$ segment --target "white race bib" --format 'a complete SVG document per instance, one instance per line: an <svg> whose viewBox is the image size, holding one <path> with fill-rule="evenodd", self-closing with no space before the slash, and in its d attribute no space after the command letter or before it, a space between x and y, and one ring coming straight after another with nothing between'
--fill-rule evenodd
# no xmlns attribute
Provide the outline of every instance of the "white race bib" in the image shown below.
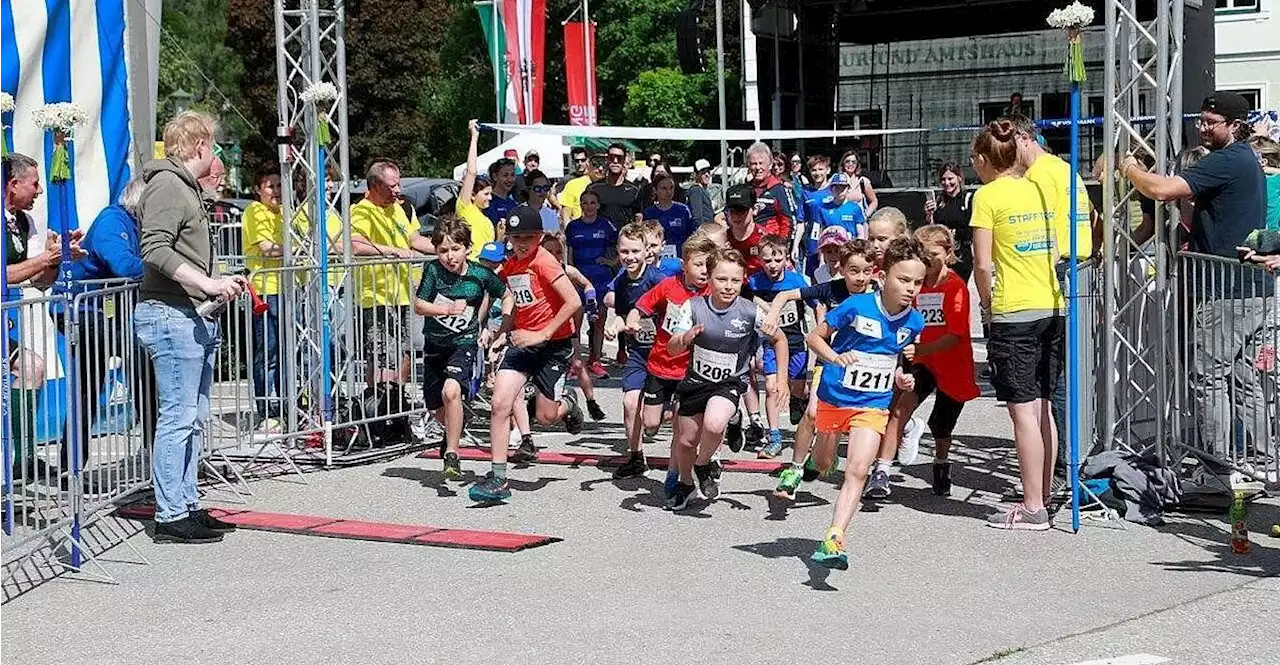
<svg viewBox="0 0 1280 665"><path fill-rule="evenodd" d="M944 294L939 292L932 293L923 293L918 295L916 299L916 307L923 317L926 327L933 327L945 325L945 319L943 305Z"/></svg>
<svg viewBox="0 0 1280 665"><path fill-rule="evenodd" d="M782 308L779 313L778 322L779 327L789 327L797 324L800 320L800 316L798 312L797 303L794 301L788 301Z"/></svg>
<svg viewBox="0 0 1280 665"><path fill-rule="evenodd" d="M845 388L859 392L880 393L888 392L892 389L895 373L898 363L898 358L894 355L885 355L871 354L855 351L856 359L855 363L844 368L842 384Z"/></svg>
<svg viewBox="0 0 1280 665"><path fill-rule="evenodd" d="M514 298L516 307L527 307L534 304L535 300L531 284L531 276L527 274L516 274L507 277L508 288L512 291Z"/></svg>
<svg viewBox="0 0 1280 665"><path fill-rule="evenodd" d="M650 346L654 343L656 336L656 326L654 322L651 318L641 318L639 331L634 336L637 343L641 345Z"/></svg>
<svg viewBox="0 0 1280 665"><path fill-rule="evenodd" d="M692 318L691 309L688 302L682 305L676 305L668 301L666 312L662 326L664 330L673 335L679 334L692 329Z"/></svg>
<svg viewBox="0 0 1280 665"><path fill-rule="evenodd" d="M695 376L711 382L721 382L733 377L737 369L738 357L736 353L726 353L714 351L700 347L694 345L692 371Z"/></svg>
<svg viewBox="0 0 1280 665"><path fill-rule="evenodd" d="M470 306L466 306L461 314L438 316L434 318L441 326L453 332L458 333L465 331L468 325L474 317L475 312L474 308ZM454 303L453 299L448 298L441 294L437 294L433 302L437 306L451 307Z"/></svg>
<svg viewBox="0 0 1280 665"><path fill-rule="evenodd" d="M811 226L810 239L815 242L818 241L820 236L823 229L821 224L815 222Z"/></svg>
<svg viewBox="0 0 1280 665"><path fill-rule="evenodd" d="M660 256L664 258L677 258L677 247L673 244L667 244L661 249Z"/></svg>

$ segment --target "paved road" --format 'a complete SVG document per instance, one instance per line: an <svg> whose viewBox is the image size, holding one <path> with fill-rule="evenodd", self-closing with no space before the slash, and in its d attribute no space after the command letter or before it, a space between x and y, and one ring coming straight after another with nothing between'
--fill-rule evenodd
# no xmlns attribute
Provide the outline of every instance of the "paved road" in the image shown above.
<svg viewBox="0 0 1280 665"><path fill-rule="evenodd" d="M513 555L252 532L235 533L218 546L154 546L144 535L132 539L152 564L107 563L119 586L56 579L25 591L2 607L5 663L418 663L652 662L953 664L1064 665L1130 655L1127 665L1142 665L1144 654L1176 664L1274 663L1280 598L1280 541L1259 536L1251 556L1231 555L1218 517L1176 517L1163 529L1087 526L1082 533L1004 533L980 525L1014 477L1008 419L988 397L968 408L958 428L956 494L944 500L927 491L928 458L903 470L891 501L859 514L850 533L851 569L840 573L812 567L806 562L829 518L836 486L818 482L788 508L769 498L774 479L758 474L725 474L723 499L686 515L659 510L660 476L614 484L603 469L538 466L512 470L515 499L510 505L480 509L467 502L464 488L442 482L438 461L408 458L371 466L307 475L307 486L283 478L253 483L255 509L459 527L545 533L564 541ZM590 423L580 437L540 432L540 445L565 450L604 451L622 440L620 426ZM1278 504L1264 501L1251 514L1254 532L1280 520ZM621 415L617 387L604 387L600 399L615 420ZM464 462L464 468L483 474L487 465ZM665 455L665 437L654 450Z"/></svg>

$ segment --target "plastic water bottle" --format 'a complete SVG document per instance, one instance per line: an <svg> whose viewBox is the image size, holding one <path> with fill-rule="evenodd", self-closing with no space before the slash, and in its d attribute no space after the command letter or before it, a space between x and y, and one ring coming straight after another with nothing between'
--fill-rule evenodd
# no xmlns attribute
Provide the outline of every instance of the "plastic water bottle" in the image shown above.
<svg viewBox="0 0 1280 665"><path fill-rule="evenodd" d="M1246 525L1247 510L1246 508L1244 492L1236 491L1233 496L1233 500L1229 512L1229 521L1231 525L1231 532L1230 541L1231 551L1236 554L1248 554L1251 548Z"/></svg>

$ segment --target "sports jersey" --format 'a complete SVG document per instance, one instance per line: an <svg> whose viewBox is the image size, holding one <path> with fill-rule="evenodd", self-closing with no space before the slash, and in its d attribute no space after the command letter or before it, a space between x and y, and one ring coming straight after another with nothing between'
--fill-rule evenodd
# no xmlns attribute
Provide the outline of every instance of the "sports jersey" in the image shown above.
<svg viewBox="0 0 1280 665"><path fill-rule="evenodd" d="M792 230L796 216L796 203L792 188L789 184L783 182L773 175L769 175L761 186L752 185L756 199L754 220L757 226L764 227L764 235L776 235L790 242Z"/></svg>
<svg viewBox="0 0 1280 665"><path fill-rule="evenodd" d="M416 216L411 218L405 212L404 208L394 202L386 206L378 206L368 199L363 199L350 207L351 234L361 236L372 243L410 250L412 237L419 234L420 227ZM407 264L381 264L357 268L355 276L358 284L360 307L409 305L412 298L413 269Z"/></svg>
<svg viewBox="0 0 1280 665"><path fill-rule="evenodd" d="M747 274L751 275L762 270L763 266L759 253L759 242L766 234L764 228L756 222L753 226L751 233L745 239L737 239L731 226L728 230L727 236L730 247L741 253L747 265Z"/></svg>
<svg viewBox="0 0 1280 665"><path fill-rule="evenodd" d="M646 264L647 268L654 270L656 279L660 281L665 278L681 274L683 270L683 265L681 261L677 259L662 258L656 264ZM620 268L607 285L604 293L615 292L619 283L626 278L626 268Z"/></svg>
<svg viewBox="0 0 1280 665"><path fill-rule="evenodd" d="M1061 311L1065 304L1055 270L1058 254L1055 248L1056 231L1040 189L1030 179L1002 176L980 187L973 197L972 227L990 230L993 235L992 251L995 275L991 307L994 322L1010 322L1037 320Z"/></svg>
<svg viewBox="0 0 1280 665"><path fill-rule="evenodd" d="M893 316L886 314L879 294L870 293L851 296L826 315L826 323L834 330L830 345L837 355L852 352L857 353L857 362L847 367L828 365L823 371L817 391L818 399L837 407L853 407L888 410L892 400L896 373L899 365L899 353L916 339L924 327L923 316L913 308L907 308Z"/></svg>
<svg viewBox="0 0 1280 665"><path fill-rule="evenodd" d="M564 304L563 300L551 286L554 280L561 277L567 278L563 266L545 249L539 246L523 262L512 253L503 263L498 273L512 293L515 301L514 317L515 329L536 331L545 328ZM576 331L571 317L550 336L551 341L570 338Z"/></svg>
<svg viewBox="0 0 1280 665"><path fill-rule="evenodd" d="M687 385L705 385L743 381L762 339L757 320L758 308L754 303L740 296L726 309L717 309L709 295L692 298L688 303L691 324L703 326L703 330L695 337L690 347L691 362L683 382Z"/></svg>
<svg viewBox="0 0 1280 665"><path fill-rule="evenodd" d="M1040 155L1026 171L1024 177L1039 187L1049 203L1056 234L1056 241L1060 256L1067 257L1070 253L1070 195L1071 166L1056 155L1045 152ZM1090 199L1083 179L1077 174L1074 179L1077 192L1077 257L1082 260L1092 255L1092 241L1090 217Z"/></svg>
<svg viewBox="0 0 1280 665"><path fill-rule="evenodd" d="M576 219L568 224L565 231L565 241L571 253L572 265L577 268L595 285L598 291L610 279L614 272L614 267L599 262L599 259L605 258L617 244L618 231L612 222L605 218L597 217L593 220Z"/></svg>
<svg viewBox="0 0 1280 665"><path fill-rule="evenodd" d="M494 223L495 228L501 228L510 213L519 203L514 197L504 197L500 196L495 193L492 196L489 206L483 210L485 216Z"/></svg>
<svg viewBox="0 0 1280 665"><path fill-rule="evenodd" d="M688 302L692 297L709 293L709 287L691 288L685 284L683 273L665 278L652 289L640 297L635 306L643 316L655 319L656 329L654 344L648 359L650 373L660 378L675 380L683 379L690 359L689 351L672 356L666 347L672 335L688 330L691 326Z"/></svg>
<svg viewBox="0 0 1280 665"><path fill-rule="evenodd" d="M642 267L640 276L633 279L623 270L613 283L613 291L615 295L614 310L619 317L625 318L636 305L640 298L659 284L666 276L655 267L646 265ZM641 330L634 335L626 334L628 353L647 358L656 336L656 324L652 318L646 316L641 318Z"/></svg>
<svg viewBox="0 0 1280 665"><path fill-rule="evenodd" d="M916 356L914 362L929 369L934 376L940 390L957 401L966 401L979 397L980 391L974 380L974 364L972 346L970 338L970 301L967 283L954 272L949 270L946 279L937 286L923 285L915 300L915 309L921 314L925 326L920 335L920 344L926 344L936 341L949 333L958 336L960 340L957 345L937 353Z"/></svg>
<svg viewBox="0 0 1280 665"><path fill-rule="evenodd" d="M784 270L779 280L774 282L763 270L748 277L746 291L747 296L756 297L771 303L779 292L795 289L800 289L809 285L805 277L791 270ZM786 336L789 349L794 352L805 348L804 302L790 301L781 310L778 320L778 327Z"/></svg>
<svg viewBox="0 0 1280 665"><path fill-rule="evenodd" d="M805 222L804 226L805 230L801 246L803 256L813 256L819 254L818 241L823 226L823 222L817 208L822 206L823 202L832 195L828 185L818 189L808 189L804 192L802 208L804 212Z"/></svg>
<svg viewBox="0 0 1280 665"><path fill-rule="evenodd" d="M476 263L468 261L464 273L460 275L446 269L440 261L432 261L426 264L416 297L431 304L450 306L456 300L465 300L466 306L462 314L424 317L423 332L427 342L439 347L464 347L474 345L479 332L479 321L484 298L487 294L492 302L500 302L506 289L505 284L491 271Z"/></svg>
<svg viewBox="0 0 1280 665"><path fill-rule="evenodd" d="M814 207L811 211L821 219L821 228L836 226L846 229L852 238L867 238L866 219L861 206L856 203L847 201L837 204L832 200ZM816 245L817 235L811 233L815 249L813 253L817 253Z"/></svg>
<svg viewBox="0 0 1280 665"><path fill-rule="evenodd" d="M473 261L477 259L485 244L495 241L496 236L493 222L472 201L468 201L464 204L460 202L456 207L456 211L461 220L470 228L470 234L471 248L468 255L469 259Z"/></svg>
<svg viewBox="0 0 1280 665"><path fill-rule="evenodd" d="M830 311L846 300L851 295L843 278L831 280L800 288L801 299L811 303L819 303L823 305Z"/></svg>
<svg viewBox="0 0 1280 665"><path fill-rule="evenodd" d="M607 179L593 183L587 187L587 191L595 192L600 202L600 215L609 219L620 225L624 225L634 220L635 214L641 211L640 200L640 189L638 185L625 179L618 185L611 185Z"/></svg>
<svg viewBox="0 0 1280 665"><path fill-rule="evenodd" d="M644 220L657 220L664 229L664 245L661 253L662 257L678 258L681 254L685 240L693 233L693 224L691 212L687 205L675 201L665 210L655 204L649 206L641 213Z"/></svg>

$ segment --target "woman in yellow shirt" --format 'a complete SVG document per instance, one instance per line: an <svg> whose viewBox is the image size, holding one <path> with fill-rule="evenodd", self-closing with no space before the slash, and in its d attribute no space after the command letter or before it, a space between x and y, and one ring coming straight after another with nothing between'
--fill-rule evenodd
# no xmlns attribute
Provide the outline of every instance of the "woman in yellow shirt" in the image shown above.
<svg viewBox="0 0 1280 665"><path fill-rule="evenodd" d="M1015 127L1006 120L989 123L972 142L972 165L984 184L973 196L971 226L973 230L974 274L982 309L991 319L987 356L997 399L1006 402L1014 427L1014 439L1024 491L1024 502L988 518L989 527L1024 530L1048 530L1052 524L1046 507L1056 454L1057 436L1051 413L1050 397L1064 366L1064 301L1054 268L1058 256L1053 215L1054 192L1045 192L1024 176L1019 166Z"/></svg>
<svg viewBox="0 0 1280 665"><path fill-rule="evenodd" d="M483 212L489 205L492 195L491 183L486 177L477 177L478 128L477 120L473 119L469 121L470 142L467 163L456 205L456 213L470 228L472 244L468 259L472 261L477 260L480 252L485 245L495 240L495 226Z"/></svg>

